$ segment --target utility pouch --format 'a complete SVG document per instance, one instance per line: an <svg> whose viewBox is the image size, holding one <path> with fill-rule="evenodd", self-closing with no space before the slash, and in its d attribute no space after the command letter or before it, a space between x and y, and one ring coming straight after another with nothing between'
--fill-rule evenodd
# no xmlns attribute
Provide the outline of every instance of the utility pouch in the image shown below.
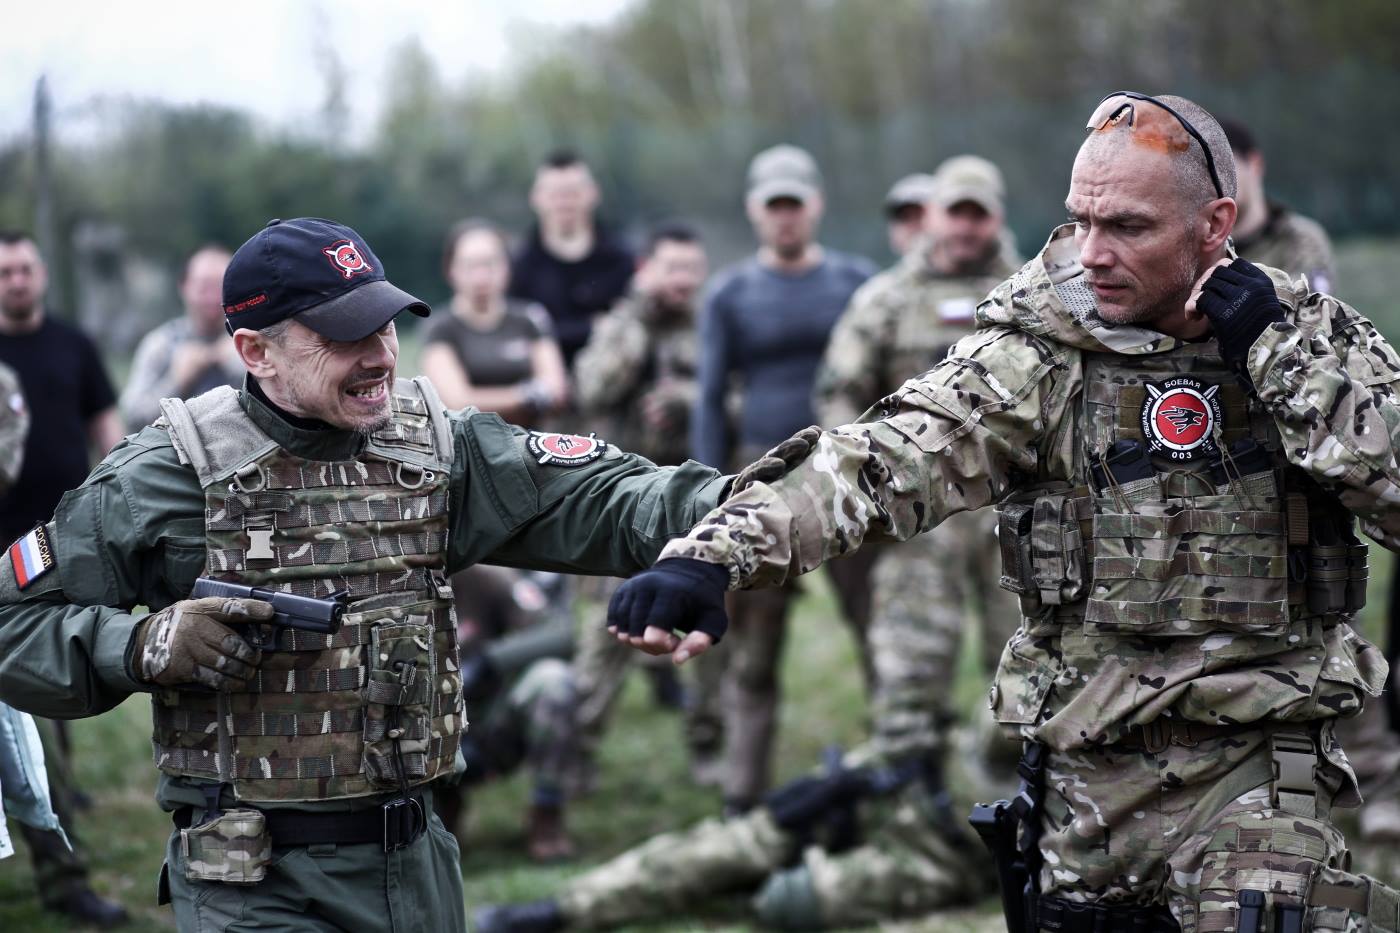
<svg viewBox="0 0 1400 933"><path fill-rule="evenodd" d="M1068 489L1041 491L1034 498L1003 503L999 508L997 533L1003 564L1000 586L1022 597L1022 611L1033 613L1046 606L1064 605L1079 598L1087 589L1086 555L1074 498Z"/></svg>
<svg viewBox="0 0 1400 933"><path fill-rule="evenodd" d="M1309 612L1316 615L1340 613L1346 611L1350 572L1350 546L1344 544L1320 545L1314 544L1308 549L1306 586L1307 604Z"/></svg>
<svg viewBox="0 0 1400 933"><path fill-rule="evenodd" d="M436 666L434 632L431 623L408 622L379 625L373 630L369 679L365 688L364 753L365 772L373 785L379 788L398 788L402 782L414 783L426 777L433 698L432 688Z"/></svg>
<svg viewBox="0 0 1400 933"><path fill-rule="evenodd" d="M266 828L264 813L254 809L234 809L223 811L206 822L180 830L180 842L185 864L185 879L192 881L210 881L234 884L252 884L263 880L272 857L272 840Z"/></svg>
<svg viewBox="0 0 1400 933"><path fill-rule="evenodd" d="M1036 592L1031 560L1031 531L1034 515L1034 505L1029 503L1006 503L999 509L996 532L1001 555L1003 572L999 581L1002 588L1021 596L1026 596Z"/></svg>

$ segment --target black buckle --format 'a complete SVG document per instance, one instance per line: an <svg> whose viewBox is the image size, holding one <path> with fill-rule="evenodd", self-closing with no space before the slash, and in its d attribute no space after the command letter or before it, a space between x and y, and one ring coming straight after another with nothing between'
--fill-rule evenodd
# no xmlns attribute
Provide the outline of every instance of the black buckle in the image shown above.
<svg viewBox="0 0 1400 933"><path fill-rule="evenodd" d="M1156 755L1166 750L1172 739L1171 726L1160 718L1140 726L1144 747L1147 752Z"/></svg>
<svg viewBox="0 0 1400 933"><path fill-rule="evenodd" d="M400 797L387 802L382 806L383 820L383 851L387 853L404 848L416 841L426 829L426 817L420 800L415 797Z"/></svg>

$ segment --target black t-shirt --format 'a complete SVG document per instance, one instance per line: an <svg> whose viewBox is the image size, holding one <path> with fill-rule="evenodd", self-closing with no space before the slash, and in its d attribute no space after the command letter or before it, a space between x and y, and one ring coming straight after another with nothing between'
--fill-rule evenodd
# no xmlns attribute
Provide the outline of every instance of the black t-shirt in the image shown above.
<svg viewBox="0 0 1400 933"><path fill-rule="evenodd" d="M485 331L474 328L452 313L436 315L428 327L424 344L443 343L450 347L465 370L471 385L478 387L495 387L516 385L534 377L531 353L535 340L552 336L552 327L548 316L539 305L509 299L503 315L494 328Z"/></svg>
<svg viewBox="0 0 1400 933"><path fill-rule="evenodd" d="M20 476L8 494L0 498L0 540L7 544L38 523L50 519L63 493L81 484L90 470L87 425L92 417L115 404L115 394L93 341L77 329L47 315L37 331L19 336L0 335L0 359L17 372L31 413L31 426L25 445L24 460Z"/></svg>
<svg viewBox="0 0 1400 933"><path fill-rule="evenodd" d="M544 247L537 227L512 261L510 294L514 297L536 301L545 307L554 321L555 330L566 364L572 366L572 359L587 341L594 316L606 312L626 291L636 265L633 256L620 241L613 239L603 228L597 228L594 249L579 261L567 262L554 256Z"/></svg>

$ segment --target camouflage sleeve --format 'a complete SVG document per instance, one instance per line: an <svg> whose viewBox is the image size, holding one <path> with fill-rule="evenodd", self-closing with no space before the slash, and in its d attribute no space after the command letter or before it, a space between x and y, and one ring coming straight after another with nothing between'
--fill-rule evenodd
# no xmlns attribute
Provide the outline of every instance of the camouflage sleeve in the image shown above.
<svg viewBox="0 0 1400 933"><path fill-rule="evenodd" d="M856 421L883 393L880 362L882 349L888 345L888 322L885 305L879 299L879 279L867 283L857 290L832 332L815 379L813 398L814 411L823 426L845 425Z"/></svg>
<svg viewBox="0 0 1400 933"><path fill-rule="evenodd" d="M134 432L151 423L160 415L159 403L161 398L179 395L170 374L173 348L165 327L159 327L150 332L140 341L135 352L126 385L118 400L119 411L128 430Z"/></svg>
<svg viewBox="0 0 1400 933"><path fill-rule="evenodd" d="M1039 445L1050 419L1045 408L1055 396L1055 373L1064 365L1049 345L1025 333L995 326L963 339L941 365L906 384L858 423L823 432L807 458L772 483L757 483L722 503L684 537L666 545L661 557L689 557L729 567L732 587L776 585L860 546L867 537L904 539L935 526L950 514L989 505L1007 490L1012 469L1036 475Z"/></svg>
<svg viewBox="0 0 1400 933"><path fill-rule="evenodd" d="M1360 518L1365 532L1392 550L1400 550L1400 380L1400 357L1369 321L1335 298L1314 293L1301 303L1294 321L1278 324L1265 331L1252 347L1248 367L1260 398L1273 415L1289 459L1334 493L1342 504Z"/></svg>
<svg viewBox="0 0 1400 933"><path fill-rule="evenodd" d="M645 326L624 308L617 308L605 315L595 324L587 345L580 352L573 366L578 402L586 410L602 410L621 404L640 382L648 353L648 339Z"/></svg>

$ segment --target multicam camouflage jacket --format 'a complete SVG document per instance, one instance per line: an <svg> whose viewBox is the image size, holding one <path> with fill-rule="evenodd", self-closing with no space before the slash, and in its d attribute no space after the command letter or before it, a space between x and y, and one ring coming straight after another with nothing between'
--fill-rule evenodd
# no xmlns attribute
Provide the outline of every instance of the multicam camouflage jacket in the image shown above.
<svg viewBox="0 0 1400 933"><path fill-rule="evenodd" d="M25 442L28 433L30 416L17 375L7 366L0 364L0 495L18 478L22 464Z"/></svg>
<svg viewBox="0 0 1400 933"><path fill-rule="evenodd" d="M1400 405L1400 358L1367 320L1343 303L1272 271L1287 320L1261 335L1247 360L1258 398L1232 388L1212 342L1188 343L1139 328L1103 324L1077 261L1071 227L1055 231L1046 249L978 306L979 331L957 343L944 363L901 387L855 424L824 432L806 460L772 483L757 483L728 500L661 556L697 558L729 567L734 587L777 585L873 538L909 538L957 512L997 504L1026 546L1009 555L1026 563L1003 571L1022 597L1023 625L1004 651L989 702L1006 731L1065 749L1110 742L1163 717L1225 725L1271 720L1302 721L1352 714L1385 680L1385 661L1346 624L1346 602L1317 606L1295 586L1288 564L1317 557L1291 481L1277 476L1306 477L1361 520L1366 533L1393 549L1400 548ZM1091 476L1117 439L1146 447L1152 466L1142 480Z"/></svg>
<svg viewBox="0 0 1400 933"><path fill-rule="evenodd" d="M689 420L698 395L698 349L694 309L667 309L644 295L632 294L596 322L588 342L574 362L577 397L586 419L595 419L597 431L622 447L664 465L681 464L689 456ZM663 430L650 426L642 415L645 408L652 405L665 413L667 425Z"/></svg>
<svg viewBox="0 0 1400 933"><path fill-rule="evenodd" d="M927 244L919 244L895 265L870 279L859 288L834 328L815 381L814 408L823 425L851 424L873 404L906 381L933 367L956 341L973 332L975 307L991 289L1016 270L999 251L976 272L947 276L936 271L929 262Z"/></svg>

